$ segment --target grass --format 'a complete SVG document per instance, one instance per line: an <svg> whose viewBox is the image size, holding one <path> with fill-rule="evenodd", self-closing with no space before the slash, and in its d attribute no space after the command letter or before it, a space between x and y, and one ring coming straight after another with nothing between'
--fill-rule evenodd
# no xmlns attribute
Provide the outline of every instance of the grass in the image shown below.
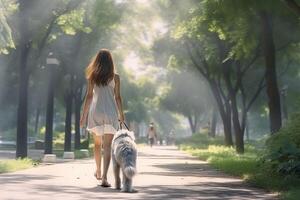
<svg viewBox="0 0 300 200"><path fill-rule="evenodd" d="M260 161L261 149L257 148L257 146L261 146L261 142L257 145L253 142L245 145L245 153L242 155L236 153L234 147L227 147L221 144L220 143L220 138L215 139L208 139L206 135L201 134L197 134L188 139L185 139L182 143L178 144L181 149L199 158L199 159L207 161L211 166L228 174L240 177L255 186L274 192L279 192L282 199L287 200L296 200L300 199L300 179L295 177L284 177L272 170L270 166L268 166Z"/></svg>
<svg viewBox="0 0 300 200"><path fill-rule="evenodd" d="M86 158L84 155L84 153L79 150L74 150L75 158L75 159L79 159ZM54 149L53 152L56 156L62 158L63 156L64 150L62 149ZM89 152L90 158L93 154L93 149L89 149Z"/></svg>
<svg viewBox="0 0 300 200"><path fill-rule="evenodd" d="M30 168L37 165L39 163L36 161L34 161L30 159L26 158L27 159L8 160L0 160L0 173L13 172L19 170Z"/></svg>
<svg viewBox="0 0 300 200"><path fill-rule="evenodd" d="M209 145L206 149L199 149L184 147L180 148L187 151L191 154L200 158L200 159L208 161L212 166L223 171L232 175L237 176L245 177L255 171L258 163L255 151L251 148L246 148L246 153L242 155L236 154L234 148L214 145Z"/></svg>
<svg viewBox="0 0 300 200"><path fill-rule="evenodd" d="M293 188L287 192L285 192L282 196L283 199L294 200L299 200L300 194L300 188Z"/></svg>

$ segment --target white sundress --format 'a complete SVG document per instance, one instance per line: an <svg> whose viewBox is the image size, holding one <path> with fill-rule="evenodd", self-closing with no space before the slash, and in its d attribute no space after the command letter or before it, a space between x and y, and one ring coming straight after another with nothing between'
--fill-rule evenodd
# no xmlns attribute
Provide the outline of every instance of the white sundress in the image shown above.
<svg viewBox="0 0 300 200"><path fill-rule="evenodd" d="M99 136L106 134L115 134L117 131L119 125L118 118L118 113L116 103L114 96L114 92L115 82L113 78L112 82L111 80L108 85L104 86L100 85L101 86L94 85L92 102L90 106L88 117L88 121L87 130Z"/></svg>

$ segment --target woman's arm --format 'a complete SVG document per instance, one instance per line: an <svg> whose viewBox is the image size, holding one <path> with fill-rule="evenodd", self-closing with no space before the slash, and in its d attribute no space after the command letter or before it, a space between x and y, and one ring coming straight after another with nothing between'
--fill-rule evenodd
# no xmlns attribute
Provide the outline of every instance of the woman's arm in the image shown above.
<svg viewBox="0 0 300 200"><path fill-rule="evenodd" d="M120 92L120 78L118 74L116 74L115 77L115 87L114 91L115 95L115 100L117 105L119 116L119 120L123 122L125 120L124 117L123 109L122 104L122 100Z"/></svg>
<svg viewBox="0 0 300 200"><path fill-rule="evenodd" d="M80 121L80 126L82 127L86 124L86 120L88 115L88 112L90 105L91 102L93 97L93 86L89 81L88 84L87 91L84 102L83 110Z"/></svg>

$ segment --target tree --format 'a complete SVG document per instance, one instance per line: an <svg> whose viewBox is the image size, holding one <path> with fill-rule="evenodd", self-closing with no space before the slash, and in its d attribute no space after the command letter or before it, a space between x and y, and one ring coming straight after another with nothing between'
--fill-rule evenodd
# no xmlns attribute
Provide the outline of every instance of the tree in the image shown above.
<svg viewBox="0 0 300 200"><path fill-rule="evenodd" d="M177 72L171 69L168 75L169 90L167 90L166 94L162 95L160 102L161 106L166 109L177 113L181 114L186 117L189 123L191 131L193 134L199 131L199 127L201 122L203 122L205 118L210 106L205 83L201 82L198 77L189 72L184 71L182 72ZM177 63L175 62L173 57L173 64Z"/></svg>
<svg viewBox="0 0 300 200"><path fill-rule="evenodd" d="M250 41L242 43L234 37L244 36L243 29L250 30L252 24L248 25L248 18L246 17L238 21L234 21L232 16L227 14L228 10L228 4L225 4L225 8L217 10L220 2L212 1L207 1L191 12L190 17L184 17L184 20L178 23L177 27L173 33L174 37L181 40L184 43L187 50L187 57L189 57L193 66L198 70L207 81L209 85L217 103L222 121L223 121L226 143L230 145L231 129L231 123L232 123L235 135L237 152L244 153L244 133L246 125L247 113L255 100L263 89L264 83L264 78L262 77L258 80L256 89L251 91L252 93L247 92L244 87L248 78L249 70L260 70L253 67L259 57L259 48L256 36L248 38ZM240 51L240 46L247 46L246 50ZM236 28L228 28L233 21ZM242 12L240 14L244 16Z"/></svg>
<svg viewBox="0 0 300 200"><path fill-rule="evenodd" d="M29 52L32 44L29 29L29 25L28 18L24 16L28 15L28 12L32 5L32 1L28 2L23 1L19 1L19 17L20 21L19 28L21 37L19 43L18 47L20 52L19 69L19 92L18 109L17 132L16 154L16 158L17 156L22 158L27 157L27 106L28 86L29 74L27 65Z"/></svg>
<svg viewBox="0 0 300 200"><path fill-rule="evenodd" d="M17 117L18 115L17 136L17 150L16 157L27 157L27 129L28 107L27 103L28 99L28 90L29 76L32 69L36 68L36 63L39 59L48 40L53 27L56 23L59 16L63 15L71 10L78 5L78 1L70 1L65 4L65 2L53 2L47 6L49 7L41 14L43 15L48 13L52 13L48 15L46 20L49 24L46 23L46 28L44 29L45 26L44 21L37 24L35 23L30 23L34 14L40 14L38 9L34 11L36 12L32 12L36 6L42 6L36 2L38 1L19 1L19 12L18 17L20 20L19 26L20 38L17 46L19 50L20 54L19 65L20 69L19 74L19 91L18 110ZM28 66L29 62L28 58L31 52L36 57L32 64L30 69ZM39 29L46 31L43 33L41 38L39 38L40 34ZM57 12L53 12L52 7L57 8ZM39 3L43 4L43 2L39 2ZM59 25L63 26L64 24Z"/></svg>
<svg viewBox="0 0 300 200"><path fill-rule="evenodd" d="M16 10L16 4L13 2L5 0L0 2L0 28L1 32L0 37L0 54L5 53L3 54L8 54L8 48L15 48L14 42L12 36L11 29L7 21L7 16L12 15L10 14Z"/></svg>
<svg viewBox="0 0 300 200"><path fill-rule="evenodd" d="M273 38L273 33L270 14L267 13L267 11L261 11L260 15L261 19L262 32L263 54L264 52L266 71L265 76L267 88L268 102L269 109L270 113L270 127L271 133L275 133L280 129L282 124L281 113L281 109L280 98L277 80L276 65L276 59L275 46Z"/></svg>

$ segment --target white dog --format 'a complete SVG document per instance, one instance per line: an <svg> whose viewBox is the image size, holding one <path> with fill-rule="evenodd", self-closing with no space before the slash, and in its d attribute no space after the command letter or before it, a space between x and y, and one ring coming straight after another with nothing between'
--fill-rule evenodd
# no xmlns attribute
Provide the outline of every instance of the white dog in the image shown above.
<svg viewBox="0 0 300 200"><path fill-rule="evenodd" d="M137 150L136 145L134 141L135 140L134 133L130 131L122 129L121 128L114 136L114 138L112 142L112 155L113 169L115 177L115 185L116 189L121 189L120 173L120 169L121 167L123 176L122 183L122 192L135 192L137 191L133 189L132 184L132 179L133 177L136 173L136 168Z"/></svg>

